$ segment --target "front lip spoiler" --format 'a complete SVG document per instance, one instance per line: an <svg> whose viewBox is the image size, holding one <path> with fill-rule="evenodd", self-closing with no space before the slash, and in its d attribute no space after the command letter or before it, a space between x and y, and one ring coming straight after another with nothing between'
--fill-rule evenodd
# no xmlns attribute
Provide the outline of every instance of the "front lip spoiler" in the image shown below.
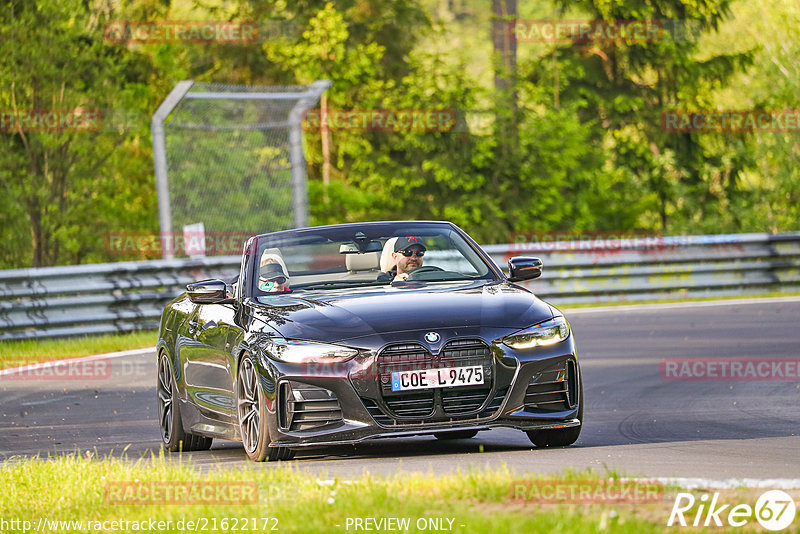
<svg viewBox="0 0 800 534"><path fill-rule="evenodd" d="M378 433L354 439L345 440L301 442L287 441L279 441L270 443L269 447L278 447L301 448L356 444L366 441L381 439L401 437L409 437L419 435L427 435L441 432L475 430L485 430L503 427L526 431L576 427L581 425L581 421L577 419L540 424L517 424L509 422L499 422L477 425L455 425L419 428L385 433Z"/></svg>

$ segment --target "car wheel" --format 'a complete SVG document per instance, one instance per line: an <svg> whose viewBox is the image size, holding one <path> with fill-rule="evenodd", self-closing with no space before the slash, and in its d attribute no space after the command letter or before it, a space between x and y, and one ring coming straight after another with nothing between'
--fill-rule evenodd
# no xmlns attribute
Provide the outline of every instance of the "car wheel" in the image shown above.
<svg viewBox="0 0 800 534"><path fill-rule="evenodd" d="M440 440L448 440L465 439L469 439L477 435L478 430L464 430L460 431L440 432L434 434L435 437Z"/></svg>
<svg viewBox="0 0 800 534"><path fill-rule="evenodd" d="M163 352L159 360L157 394L158 398L159 418L162 442L167 450L171 452L208 450L212 444L213 438L187 433L183 429L180 413L180 407L177 398L177 389L173 379L168 356Z"/></svg>
<svg viewBox="0 0 800 534"><path fill-rule="evenodd" d="M553 429L533 431L526 432L531 442L539 448L564 447L571 445L577 440L581 432L582 426L584 401L582 383L581 384L579 394L579 408L577 418L581 423L581 425L564 429Z"/></svg>
<svg viewBox="0 0 800 534"><path fill-rule="evenodd" d="M259 383L258 373L250 355L246 353L241 360L236 385L237 410L241 437L246 453L250 459L257 462L283 460L290 460L294 455L294 451L285 447L269 447L270 441L267 423L265 401L263 391Z"/></svg>

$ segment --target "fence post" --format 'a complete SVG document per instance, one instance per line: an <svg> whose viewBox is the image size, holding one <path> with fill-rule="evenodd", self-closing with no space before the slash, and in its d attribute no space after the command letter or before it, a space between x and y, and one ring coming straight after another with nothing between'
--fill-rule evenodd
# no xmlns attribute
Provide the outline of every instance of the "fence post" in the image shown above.
<svg viewBox="0 0 800 534"><path fill-rule="evenodd" d="M164 246L164 238L167 237L168 242L172 244L171 235L171 213L168 183L168 173L165 142L164 121L193 85L193 81L180 81L161 104L152 117L151 128L159 214L160 230L160 241L162 249L162 256L165 260L174 258L173 246Z"/></svg>

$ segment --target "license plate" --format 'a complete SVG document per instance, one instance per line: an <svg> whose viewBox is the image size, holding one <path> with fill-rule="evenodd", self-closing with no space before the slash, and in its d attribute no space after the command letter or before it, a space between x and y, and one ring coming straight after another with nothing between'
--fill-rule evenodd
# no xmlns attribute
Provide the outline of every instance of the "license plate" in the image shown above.
<svg viewBox="0 0 800 534"><path fill-rule="evenodd" d="M391 376L392 384L392 391L401 391L432 388L441 388L455 386L480 385L484 383L483 365L471 366L392 372Z"/></svg>

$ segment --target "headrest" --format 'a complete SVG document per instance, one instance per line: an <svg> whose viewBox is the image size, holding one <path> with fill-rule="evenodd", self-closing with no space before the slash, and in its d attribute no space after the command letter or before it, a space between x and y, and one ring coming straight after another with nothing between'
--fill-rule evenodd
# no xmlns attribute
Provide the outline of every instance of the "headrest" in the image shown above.
<svg viewBox="0 0 800 534"><path fill-rule="evenodd" d="M345 254L345 260L347 271L358 271L377 270L379 267L379 257L378 252L370 252L362 254Z"/></svg>
<svg viewBox="0 0 800 534"><path fill-rule="evenodd" d="M395 267L395 263L392 257L392 254L394 250L394 246L398 238L393 236L392 238L388 239L384 245L380 260L380 270L383 272L387 272Z"/></svg>

